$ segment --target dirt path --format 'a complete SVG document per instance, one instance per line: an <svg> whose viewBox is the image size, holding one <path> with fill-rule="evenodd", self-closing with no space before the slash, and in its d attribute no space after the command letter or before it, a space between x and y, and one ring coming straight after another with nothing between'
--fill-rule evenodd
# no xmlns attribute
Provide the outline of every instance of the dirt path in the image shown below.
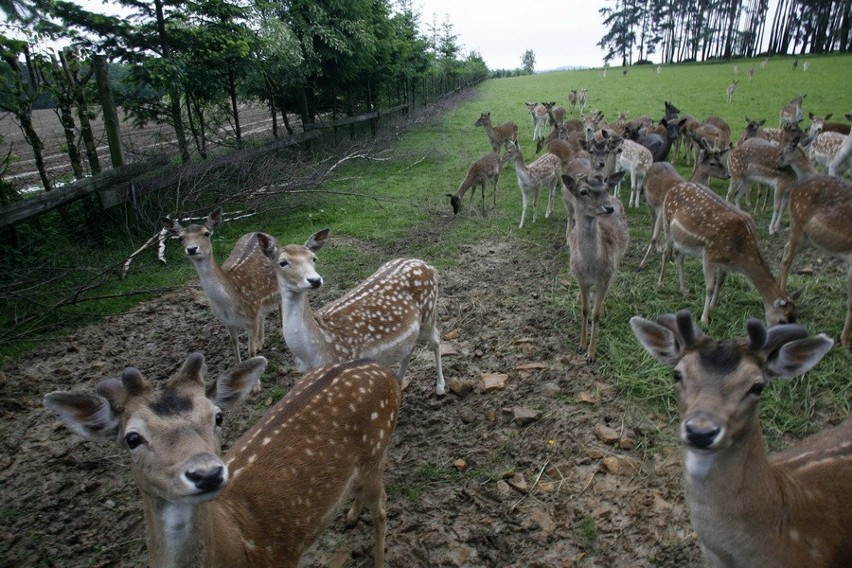
<svg viewBox="0 0 852 568"><path fill-rule="evenodd" d="M568 315L544 308L540 297L565 278L565 250L544 260L537 254L524 254L522 242L484 242L463 247L458 269L442 271L440 310L444 340L445 373L457 392L440 398L434 394L434 366L428 349L421 350L408 371L412 381L406 391L386 476L389 516L387 563L389 567L438 566L491 567L696 566L699 554L683 505L679 457L669 417L656 415L620 396L608 378L587 367L570 339L555 330L576 328ZM191 350L204 351L213 377L229 365L231 355L226 330L212 318L200 289L191 286L45 346L5 366L0 377L0 565L6 567L39 566L144 566L144 533L138 493L127 477L127 458L117 447L96 445L71 435L41 407L41 397L56 389L93 389L98 381L133 365L150 377L163 378L173 372ZM227 417L226 440L232 440L265 411L276 388L289 388L298 378L288 351L276 342L275 322L269 317L265 354L271 362L262 393L253 396L238 414ZM372 566L372 532L367 518L354 529L343 528L342 512L304 564L308 566ZM481 378L490 372L509 376L505 388L485 392ZM318 306L337 292L326 291L314 301Z"/></svg>

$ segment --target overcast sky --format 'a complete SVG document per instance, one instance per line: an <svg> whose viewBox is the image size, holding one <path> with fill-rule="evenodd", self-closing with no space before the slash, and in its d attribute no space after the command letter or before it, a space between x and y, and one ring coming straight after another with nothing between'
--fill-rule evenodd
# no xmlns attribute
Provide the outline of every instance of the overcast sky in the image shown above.
<svg viewBox="0 0 852 568"><path fill-rule="evenodd" d="M534 51L536 72L567 66L603 67L603 53L597 44L606 32L598 9L608 3L603 0L414 0L414 5L419 6L421 25L431 25L434 15L439 26L449 17L458 40L465 52L478 51L490 69L513 69L521 67L521 58L528 49Z"/></svg>

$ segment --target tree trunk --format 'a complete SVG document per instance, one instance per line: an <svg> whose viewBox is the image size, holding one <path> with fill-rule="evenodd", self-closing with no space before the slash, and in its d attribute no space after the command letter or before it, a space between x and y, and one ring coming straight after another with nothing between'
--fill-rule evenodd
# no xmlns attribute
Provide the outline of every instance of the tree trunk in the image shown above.
<svg viewBox="0 0 852 568"><path fill-rule="evenodd" d="M94 55L93 60L97 87L103 113L104 125L110 150L111 162L114 169L124 165L124 159L120 133L120 124L110 82L106 57L102 55Z"/></svg>
<svg viewBox="0 0 852 568"><path fill-rule="evenodd" d="M176 136L177 142L182 163L188 163L190 159L189 145L186 136L183 124L181 109L181 96L178 88L174 85L169 85L168 89L169 101L168 106ZM155 0L155 9L158 33L163 57L169 61L171 58L171 51L166 31L162 0Z"/></svg>

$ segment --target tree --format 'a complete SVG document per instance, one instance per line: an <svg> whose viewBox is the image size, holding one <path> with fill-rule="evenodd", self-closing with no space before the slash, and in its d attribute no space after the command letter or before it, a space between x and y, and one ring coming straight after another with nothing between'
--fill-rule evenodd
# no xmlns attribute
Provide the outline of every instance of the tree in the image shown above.
<svg viewBox="0 0 852 568"><path fill-rule="evenodd" d="M535 55L532 50L528 50L524 52L521 58L523 70L528 74L532 74L534 72L535 62Z"/></svg>

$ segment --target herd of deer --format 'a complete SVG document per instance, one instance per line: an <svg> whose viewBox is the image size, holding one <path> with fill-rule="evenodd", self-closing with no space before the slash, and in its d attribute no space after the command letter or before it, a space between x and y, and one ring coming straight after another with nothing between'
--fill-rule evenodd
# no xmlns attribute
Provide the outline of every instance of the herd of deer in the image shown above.
<svg viewBox="0 0 852 568"><path fill-rule="evenodd" d="M841 177L852 161L849 130L816 143L838 126L813 116L809 136L800 131L802 95L782 110L782 127L774 131L750 120L743 139L733 145L729 126L717 116L699 122L666 101L664 118L604 121L601 112L565 121L577 103L584 114L587 91L572 91L568 112L554 103L527 103L540 158L527 165L522 155L515 123L492 124L490 113L483 113L474 125L483 127L493 150L472 164L456 194L448 194L455 214L469 189L492 187L492 207L502 167L512 161L522 196L521 229L531 199L535 223L539 190L548 191L547 217L551 216L557 187L568 210L567 234L571 272L579 283L583 317L580 347L593 362L604 299L628 247L629 225L617 190L626 174L632 179L628 207L639 207L643 189L654 231L640 267L644 267L660 238L664 242L659 282L662 286L668 258L676 252L681 289L685 289L683 266L685 254L702 257L706 288L701 323L707 323L727 271L744 272L764 299L766 323L749 319L745 338L720 342L704 335L686 311L629 322L638 340L652 356L671 367L680 405L689 516L712 566L852 566L852 419L779 454L767 456L758 418L759 395L769 380L802 374L817 364L834 344L826 335L811 336L795 322L795 295L785 291L795 251L806 240L848 262L849 300L841 344L849 346L852 306L852 183ZM150 381L133 367L99 384L96 393L53 392L43 402L70 430L91 440L114 442L131 454L131 474L142 495L150 566L295 566L353 491L355 500L345 520L354 523L366 505L375 527L375 566L383 566L387 521L383 475L387 453L399 414L403 379L417 342L427 342L435 356L437 395L445 394L437 316L437 271L419 258L394 259L342 297L314 311L307 295L324 283L314 263L330 232L325 228L303 244L282 244L261 231L244 235L221 266L213 256L211 237L224 220L218 208L202 223L182 227L178 220L162 218L165 230L180 240L186 257L193 263L213 313L227 326L238 364L207 385L204 356L195 352L168 381ZM280 308L282 336L304 378L222 457L219 437L225 409L238 405L257 389L268 361L262 356L264 315ZM775 188L775 210L769 229L776 233L789 203L790 237L784 252L780 281L776 280L761 253L752 217L737 206L755 181ZM668 160L673 151L694 164L690 180L683 179ZM731 179L727 200L719 197L707 184L710 178ZM817 147L830 173L819 176L813 164ZM247 360L241 360L240 332L248 334Z"/></svg>

